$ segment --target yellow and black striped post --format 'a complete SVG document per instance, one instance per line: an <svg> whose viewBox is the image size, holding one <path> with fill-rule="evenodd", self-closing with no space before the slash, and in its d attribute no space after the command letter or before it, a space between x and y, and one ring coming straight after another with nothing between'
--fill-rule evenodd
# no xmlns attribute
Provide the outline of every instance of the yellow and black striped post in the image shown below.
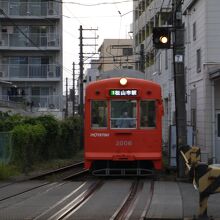
<svg viewBox="0 0 220 220"><path fill-rule="evenodd" d="M199 216L203 218L207 217L207 211L208 203L208 199L211 194L218 193L220 192L220 166L214 165L208 165L204 163L199 163L195 168L195 180L197 187L199 191L199 204L200 202L199 211Z"/></svg>
<svg viewBox="0 0 220 220"><path fill-rule="evenodd" d="M190 146L187 145L180 148L180 152L182 155L185 161L186 168L187 168L185 172L187 176L188 173L192 178L194 175L194 167L198 164L201 159L201 157L200 148L195 146L190 147Z"/></svg>
<svg viewBox="0 0 220 220"><path fill-rule="evenodd" d="M208 219L207 213L208 203L208 199L211 194L218 193L220 192L220 165L210 165L203 163L200 162L200 148L196 147L185 146L180 149L180 153L181 153L185 161L186 167L187 167L186 172L188 174L193 178L194 187L199 191L199 218L202 219Z"/></svg>

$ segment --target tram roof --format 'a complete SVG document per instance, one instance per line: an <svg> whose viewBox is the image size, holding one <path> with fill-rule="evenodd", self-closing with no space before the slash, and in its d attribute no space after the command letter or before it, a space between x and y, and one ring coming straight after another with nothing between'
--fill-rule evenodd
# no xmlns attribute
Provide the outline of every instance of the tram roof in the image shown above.
<svg viewBox="0 0 220 220"><path fill-rule="evenodd" d="M120 69L116 70L113 70L107 71L100 73L100 79L105 79L117 77L125 77L134 78L145 79L145 74L142 72L136 70L128 69Z"/></svg>

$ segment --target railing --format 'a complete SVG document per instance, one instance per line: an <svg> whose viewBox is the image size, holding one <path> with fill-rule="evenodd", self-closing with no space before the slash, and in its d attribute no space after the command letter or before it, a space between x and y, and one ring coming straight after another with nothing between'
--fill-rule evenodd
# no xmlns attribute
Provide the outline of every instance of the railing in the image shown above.
<svg viewBox="0 0 220 220"><path fill-rule="evenodd" d="M38 16L36 17L43 16L49 16L47 17L55 16L57 17L58 16L60 12L59 9L59 5L60 3L52 1L44 2L15 2L5 1L1 1L0 4L0 8L2 8L5 13L9 16L14 16L31 17Z"/></svg>
<svg viewBox="0 0 220 220"><path fill-rule="evenodd" d="M16 101L12 101L8 100L8 97L4 96L6 97L1 97L0 100L0 107L4 107L16 109L24 109L25 107L24 103Z"/></svg>
<svg viewBox="0 0 220 220"><path fill-rule="evenodd" d="M8 80L12 80L14 78L19 78L34 79L32 78L39 79L56 79L60 80L61 78L61 66L56 64L0 64L0 79Z"/></svg>
<svg viewBox="0 0 220 220"><path fill-rule="evenodd" d="M38 96L30 95L12 95L8 94L10 95L2 95L0 98L0 107L7 107L16 108L25 109L28 111L35 111L42 110L46 111L53 110L57 110L61 109L61 100L62 96L60 95L42 95Z"/></svg>
<svg viewBox="0 0 220 220"><path fill-rule="evenodd" d="M50 33L52 34L47 33L43 34L31 33L25 33L27 37L24 36L20 33L6 34L8 33L2 33L0 41L0 48L3 47L28 47L26 48L33 47L45 47L48 49L51 47L60 47L59 36L58 34Z"/></svg>

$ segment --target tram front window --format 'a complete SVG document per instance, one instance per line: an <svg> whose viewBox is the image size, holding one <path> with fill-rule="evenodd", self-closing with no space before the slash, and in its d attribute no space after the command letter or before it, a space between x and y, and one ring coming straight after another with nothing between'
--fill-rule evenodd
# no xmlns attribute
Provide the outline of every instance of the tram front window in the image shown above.
<svg viewBox="0 0 220 220"><path fill-rule="evenodd" d="M132 128L136 128L137 121L136 118L136 100L112 100L111 103L111 128Z"/></svg>
<svg viewBox="0 0 220 220"><path fill-rule="evenodd" d="M156 105L154 100L149 100L147 101L141 101L140 104L140 124L141 128L155 128L156 126Z"/></svg>
<svg viewBox="0 0 220 220"><path fill-rule="evenodd" d="M91 126L93 129L98 128L107 128L107 101L92 101L91 104Z"/></svg>

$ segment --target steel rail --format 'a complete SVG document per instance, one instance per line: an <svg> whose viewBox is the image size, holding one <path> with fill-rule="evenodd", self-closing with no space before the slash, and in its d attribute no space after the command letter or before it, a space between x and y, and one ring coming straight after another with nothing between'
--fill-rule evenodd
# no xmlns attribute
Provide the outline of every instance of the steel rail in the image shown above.
<svg viewBox="0 0 220 220"><path fill-rule="evenodd" d="M72 169L75 167L82 166L83 162L82 162L75 164L71 165L52 171L44 173L44 174L33 177L30 178L22 181L21 180L7 185L3 187L0 188L3 188L14 184L23 183L21 182L26 182L29 180L35 180L40 179L44 177L49 176L55 173L55 174L63 172L67 170L68 169ZM31 187L22 191L15 193L11 195L5 196L7 197L0 198L0 201L2 201L18 196L36 189L44 186L47 185L51 184L51 182L47 182L49 181L38 184L37 186ZM77 177L84 174L88 172L88 170L76 170L78 171L70 175L66 176L61 179L62 181L69 180L75 177Z"/></svg>
<svg viewBox="0 0 220 220"><path fill-rule="evenodd" d="M71 215L81 207L84 203L88 201L95 192L102 187L103 183L103 181L99 180L91 185L88 189L83 192L71 202L67 204L67 205L57 212L52 215L48 220L52 220L54 219L59 220L66 219L70 218L71 220Z"/></svg>
<svg viewBox="0 0 220 220"><path fill-rule="evenodd" d="M124 201L121 206L111 218L111 220L122 220L126 219L127 216L128 218L129 211L134 205L139 193L141 190L143 186L143 182L139 180L135 180L131 186L130 191L128 195Z"/></svg>
<svg viewBox="0 0 220 220"><path fill-rule="evenodd" d="M28 180L34 180L44 178L51 175L62 173L69 170L76 168L80 168L83 167L84 163L85 162L81 162L73 164L63 167L50 171L43 173L39 175L33 176L35 177L28 178ZM64 179L66 178L61 178Z"/></svg>
<svg viewBox="0 0 220 220"><path fill-rule="evenodd" d="M71 180L74 178L82 176L90 172L89 171L88 169L84 169L82 170L81 170L64 178L63 179L64 181Z"/></svg>
<svg viewBox="0 0 220 220"><path fill-rule="evenodd" d="M35 180L39 179L44 178L47 176L53 175L54 174L61 173L67 170L69 170L75 167L75 168L79 167L83 167L84 163L83 161L81 162L80 162L66 166L59 168L54 170L48 171L44 173L30 177L18 180L12 181L1 186L0 185L0 189L3 188L8 187L8 186L22 182L28 181L31 180ZM61 178L64 180L65 180L65 178ZM68 180L68 177L67 178Z"/></svg>
<svg viewBox="0 0 220 220"><path fill-rule="evenodd" d="M148 200L145 207L140 219L140 220L144 220L147 219L147 215L149 212L153 197L154 191L154 181L152 180L151 182L149 195Z"/></svg>

